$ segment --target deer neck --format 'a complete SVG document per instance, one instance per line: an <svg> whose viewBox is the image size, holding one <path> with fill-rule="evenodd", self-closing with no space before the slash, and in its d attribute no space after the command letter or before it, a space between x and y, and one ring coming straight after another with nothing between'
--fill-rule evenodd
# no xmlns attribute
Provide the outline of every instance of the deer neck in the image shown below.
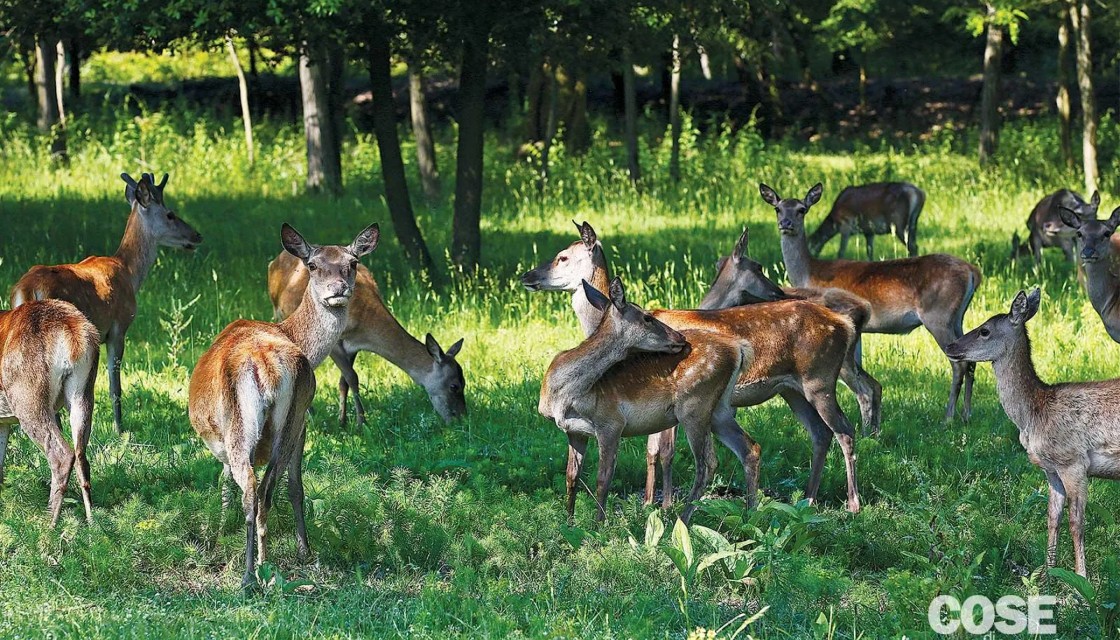
<svg viewBox="0 0 1120 640"><path fill-rule="evenodd" d="M1118 304L1118 289L1120 289L1120 279L1116 274L1117 265L1111 255L1095 262L1083 264L1085 272L1087 293L1095 310L1103 316Z"/></svg>
<svg viewBox="0 0 1120 640"><path fill-rule="evenodd" d="M351 313L357 310L353 308L360 302L363 310L360 317L356 319L361 337L362 347L384 358L395 366L403 370L415 382L422 385L432 367L432 358L425 345L405 330L388 309L375 291L370 291L368 297L358 290L363 299L352 302Z"/></svg>
<svg viewBox="0 0 1120 640"><path fill-rule="evenodd" d="M780 234L780 246L787 273L787 278L794 287L810 287L810 275L812 258L810 254L803 226L797 235Z"/></svg>
<svg viewBox="0 0 1120 640"><path fill-rule="evenodd" d="M602 318L602 312L598 310L588 301L583 287L578 285L572 296L572 305L586 337L594 333ZM591 277L586 280L605 295L609 290L610 275L602 248L597 246L593 252L592 260L593 266Z"/></svg>
<svg viewBox="0 0 1120 640"><path fill-rule="evenodd" d="M287 335L297 346L308 360L313 368L318 367L337 343L347 323L347 307L327 307L314 299L309 285L305 291L300 304L292 314L278 325L281 331Z"/></svg>
<svg viewBox="0 0 1120 640"><path fill-rule="evenodd" d="M128 219L125 231L118 249L114 257L118 259L122 266L122 270L131 283L134 291L138 291L157 259L158 247L154 240L144 227L143 218L134 206Z"/></svg>
<svg viewBox="0 0 1120 640"><path fill-rule="evenodd" d="M1033 364L1029 337L1025 329L1019 335L1006 355L992 362L996 380L997 392L1005 412L1024 434L1032 430L1045 403L1049 388L1038 376Z"/></svg>
<svg viewBox="0 0 1120 640"><path fill-rule="evenodd" d="M576 347L558 355L546 375L546 384L554 405L558 399L566 404L572 399L587 396L593 387L610 368L622 361L628 356L629 350L612 332L603 330L595 332Z"/></svg>

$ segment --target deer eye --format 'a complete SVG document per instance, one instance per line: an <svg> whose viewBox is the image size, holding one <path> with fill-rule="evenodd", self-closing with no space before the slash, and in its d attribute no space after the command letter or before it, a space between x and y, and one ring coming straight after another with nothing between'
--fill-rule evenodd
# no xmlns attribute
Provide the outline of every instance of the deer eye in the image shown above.
<svg viewBox="0 0 1120 640"><path fill-rule="evenodd" d="M989 337L991 332L989 331L991 330L986 327L982 327L979 332L979 335L984 338L988 338Z"/></svg>
<svg viewBox="0 0 1120 640"><path fill-rule="evenodd" d="M653 319L651 315L647 314L643 316L643 321L647 323L652 323Z"/></svg>
<svg viewBox="0 0 1120 640"><path fill-rule="evenodd" d="M175 215L175 214L170 212L166 214L167 219L170 220L174 220L176 216Z"/></svg>
<svg viewBox="0 0 1120 640"><path fill-rule="evenodd" d="M461 386L457 383L452 383L449 388L451 392L456 393L457 393L461 390Z"/></svg>
<svg viewBox="0 0 1120 640"><path fill-rule="evenodd" d="M307 267L310 272L314 272L319 268L313 263L309 263L308 262Z"/></svg>
<svg viewBox="0 0 1120 640"><path fill-rule="evenodd" d="M562 263L568 261L568 257L566 256L560 256L556 259L558 263Z"/></svg>

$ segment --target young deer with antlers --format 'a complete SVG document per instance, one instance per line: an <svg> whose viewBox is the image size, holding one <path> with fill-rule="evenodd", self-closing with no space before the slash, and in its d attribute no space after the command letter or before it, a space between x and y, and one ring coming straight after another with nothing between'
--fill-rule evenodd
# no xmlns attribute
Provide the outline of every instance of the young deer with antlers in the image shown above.
<svg viewBox="0 0 1120 640"><path fill-rule="evenodd" d="M748 254L749 230L745 227L731 255L718 260L716 277L700 304L698 309L721 309L748 304L791 299L807 300L850 318L857 332L856 338L841 367L840 378L856 395L860 408L865 435L878 435L881 427L881 406L882 386L861 365L861 333L871 314L870 303L842 289L781 288L766 276L760 263L751 259Z"/></svg>
<svg viewBox="0 0 1120 640"><path fill-rule="evenodd" d="M354 293L348 309L348 321L338 344L329 354L341 372L339 383L339 417L341 425L347 422L346 408L348 392L353 389L356 420L360 425L365 419L365 412L359 393L359 380L353 365L359 351L372 351L402 370L426 391L434 408L446 423L466 414L465 383L462 369L455 358L464 343L462 338L445 351L429 333L422 344L404 329L384 304L374 277L364 265L358 265ZM277 320L286 318L298 307L310 275L300 261L290 254L283 252L268 265L269 293Z"/></svg>
<svg viewBox="0 0 1120 640"><path fill-rule="evenodd" d="M201 357L191 377L189 391L189 413L192 426L222 464L223 506L230 475L240 488L247 529L245 588L255 584L254 563L264 563L267 520L276 482L286 468L288 475L288 492L295 517L298 554L305 558L309 553L303 508L302 460L305 435L305 418L315 391L314 371L336 344L347 323L347 307L352 296L359 258L374 250L380 234L376 224L364 229L348 247L311 245L287 223L282 228L282 245L308 268L311 274L300 306L281 323L239 320L226 327ZM268 463L259 485L254 467Z"/></svg>
<svg viewBox="0 0 1120 640"><path fill-rule="evenodd" d="M1120 248L1115 244L1120 239L1113 235L1120 222L1120 207L1115 208L1108 220L1084 220L1074 211L1063 207L1059 210L1063 222L1074 229L1081 246L1081 259L1086 277L1086 288L1091 304L1101 319L1110 337L1120 343L1120 278L1117 274L1117 266L1120 261Z"/></svg>
<svg viewBox="0 0 1120 640"><path fill-rule="evenodd" d="M849 237L857 232L865 236L867 259L873 260L873 244L875 235L886 235L892 233L906 246L910 257L918 255L917 238L917 223L926 199L925 193L913 184L905 182L883 182L846 187L837 198L830 212L817 229L808 238L809 248L814 255L818 255L825 244L838 233L842 236L837 256L841 259L845 257Z"/></svg>
<svg viewBox="0 0 1120 640"><path fill-rule="evenodd" d="M1073 540L1076 573L1085 576L1084 521L1089 476L1120 480L1120 379L1048 384L1039 379L1031 359L1031 345L1026 324L1038 312L1041 292L1036 288L1029 295L1020 290L1013 302L1009 313L994 316L949 346L945 352L955 361L992 362L1000 402L1008 416L1020 430L1019 438L1031 461L1045 472L1049 485L1047 565L1053 566L1056 561L1060 522L1064 506L1068 503L1070 529Z"/></svg>
<svg viewBox="0 0 1120 640"><path fill-rule="evenodd" d="M698 329L720 334L754 355L743 362L731 401L733 407L753 406L780 394L809 433L813 450L809 481L804 495L811 500L815 500L828 448L835 434L843 453L848 484L848 509L856 513L860 508L855 472L853 428L837 404L835 389L840 368L857 335L851 318L804 300L789 300L722 310L651 310L652 316L677 330ZM589 302L580 282L586 280L596 287L605 289L610 278L603 249L594 230L587 222L577 225L582 237L552 259L521 276L521 283L531 291L549 290L573 292L572 305L587 335L597 327L603 312ZM675 451L675 431L669 430L648 440L646 502L652 502L659 457L663 473L663 507L672 503L671 461Z"/></svg>
<svg viewBox="0 0 1120 640"><path fill-rule="evenodd" d="M566 475L568 517L573 516L577 483L589 437L597 438L600 454L596 491L596 520L604 520L607 495L614 470L621 437L654 434L678 424L683 426L696 461L696 479L681 518L687 524L716 467L710 447L712 433L734 452L744 468L748 506L756 501L760 448L738 425L730 401L739 371L750 354L734 341L704 330L675 331L626 300L622 282L616 278L609 282L609 299L585 281L581 285L588 303L603 314L599 325L579 346L555 356L542 382L538 411L567 434L570 452Z"/></svg>
<svg viewBox="0 0 1120 640"><path fill-rule="evenodd" d="M1075 262L1075 229L1064 223L1061 212L1064 208L1072 212L1080 220L1095 220L1100 203L1100 192L1094 192L1090 201L1086 202L1080 195L1067 189L1062 189L1042 198L1030 213L1026 222L1029 232L1027 245L1020 242L1018 234L1012 236L1012 257L1030 253L1036 265L1041 263L1042 249L1052 247L1060 248L1068 261Z"/></svg>
<svg viewBox="0 0 1120 640"><path fill-rule="evenodd" d="M963 334L963 317L981 278L979 269L965 261L945 254L937 254L878 262L839 260L819 260L812 257L805 237L804 218L810 207L820 200L823 188L819 182L807 192L805 199L783 199L765 183L759 186L762 198L775 209L781 238L781 250L789 279L795 287L838 288L851 292L870 303L872 314L864 328L864 333L906 334L923 325L933 336L942 350ZM946 412L946 420L953 418L963 383L962 418L969 419L975 364L952 361L952 381Z"/></svg>
<svg viewBox="0 0 1120 640"><path fill-rule="evenodd" d="M31 300L60 299L72 303L97 327L101 342L106 345L110 395L113 407L113 423L118 433L122 432L120 371L126 334L136 315L138 291L156 260L159 245L192 250L203 241L201 235L164 204L164 188L168 178L167 173L157 186L150 174L145 173L138 182L126 174L120 174L126 185L126 198L131 207L123 238L116 253L109 257L89 257L76 264L32 267L12 288L10 298L13 309Z"/></svg>
<svg viewBox="0 0 1120 640"><path fill-rule="evenodd" d="M63 498L72 470L76 467L87 521L92 523L90 468L86 453L91 431L94 388L99 352L99 338L96 328L71 304L57 300L29 302L12 311L0 311L0 488L4 479L4 464L10 431L17 423L46 455L51 471L49 506L51 527L55 526L60 514ZM57 411L63 407L67 407L74 448L66 442Z"/></svg>

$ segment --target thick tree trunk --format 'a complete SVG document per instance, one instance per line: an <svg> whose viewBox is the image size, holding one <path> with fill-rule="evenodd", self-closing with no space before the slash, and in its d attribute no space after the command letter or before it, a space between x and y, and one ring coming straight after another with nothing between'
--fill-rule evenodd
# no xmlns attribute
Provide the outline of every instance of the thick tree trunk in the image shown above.
<svg viewBox="0 0 1120 640"><path fill-rule="evenodd" d="M1097 128L1090 41L1090 9L1088 0L1076 0L1076 4L1071 8L1070 15L1073 20L1073 28L1077 35L1077 72L1083 119L1082 143L1085 190L1087 196L1097 190L1099 177L1097 158Z"/></svg>
<svg viewBox="0 0 1120 640"><path fill-rule="evenodd" d="M623 75L620 71L616 70L611 70L612 96L612 102L613 114L616 120L621 120L625 114L625 91Z"/></svg>
<svg viewBox="0 0 1120 640"><path fill-rule="evenodd" d="M1059 131L1062 154L1068 168L1073 168L1073 160L1071 124L1070 76L1069 72L1070 60L1070 26L1069 7L1064 1L1060 6L1060 21L1058 34L1059 48L1057 66L1058 89L1056 99L1056 103L1059 119Z"/></svg>
<svg viewBox="0 0 1120 640"><path fill-rule="evenodd" d="M254 148L252 128L252 119L249 102L249 92L246 77L235 47L232 36L227 35L226 40L227 47L237 77L244 134L249 165L254 165Z"/></svg>
<svg viewBox="0 0 1120 640"><path fill-rule="evenodd" d="M249 55L249 74L255 80L259 78L258 71L258 66L259 48L254 37L251 35L246 38Z"/></svg>
<svg viewBox="0 0 1120 640"><path fill-rule="evenodd" d="M425 80L422 70L415 64L409 64L409 89L411 122L415 141L418 167L425 196L430 205L436 203L440 197L441 188L434 142L427 110Z"/></svg>
<svg viewBox="0 0 1120 640"><path fill-rule="evenodd" d="M669 109L671 134L671 145L669 167L670 178L675 182L680 181L680 145L681 129L680 98L681 62L680 39L679 35L674 35L671 53L671 79Z"/></svg>
<svg viewBox="0 0 1120 640"><path fill-rule="evenodd" d="M383 29L375 28L370 31L368 63L372 94L372 113L388 207L395 231L406 256L414 268L432 273L433 265L431 256L416 221L409 197L405 168L403 163L392 95L390 45L387 33Z"/></svg>
<svg viewBox="0 0 1120 640"><path fill-rule="evenodd" d="M332 171L339 176L340 186L342 178L341 154L342 144L344 101L344 78L346 55L344 47L338 43L332 42L326 46L326 63L324 70L327 79L328 113L329 131L332 137L331 146L333 152L327 159L334 164Z"/></svg>
<svg viewBox="0 0 1120 640"><path fill-rule="evenodd" d="M559 72L554 63L550 61L546 66L548 79L548 106L541 151L541 162L537 185L539 190L543 191L548 181L550 169L550 152L557 129L560 89L558 76Z"/></svg>
<svg viewBox="0 0 1120 640"><path fill-rule="evenodd" d="M998 108L999 104L1000 58L1002 49L1003 29L989 19L984 57L982 94L981 96L981 122L979 152L979 162L983 165L991 161L996 152L998 144L999 118ZM989 4L988 11L990 19L995 10Z"/></svg>
<svg viewBox="0 0 1120 640"><path fill-rule="evenodd" d="M568 74L570 94L570 100L564 116L565 126L565 151L571 155L583 155L589 147L591 139L587 113L587 87L586 72L581 69Z"/></svg>
<svg viewBox="0 0 1120 640"><path fill-rule="evenodd" d="M484 159L484 115L486 80L489 50L489 29L475 29L464 38L459 85L459 125L452 241L452 256L457 265L468 271L475 269L480 261L481 245L480 222Z"/></svg>
<svg viewBox="0 0 1120 640"><path fill-rule="evenodd" d="M81 46L78 37L72 37L67 41L68 49L67 55L69 59L69 93L72 100L78 100L81 95L81 74L80 70L81 60Z"/></svg>
<svg viewBox="0 0 1120 640"><path fill-rule="evenodd" d="M38 108L37 124L40 131L51 135L51 154L53 159L65 161L67 153L65 134L60 117L56 78L57 51L55 39L47 37L39 37L36 46L35 85Z"/></svg>
<svg viewBox="0 0 1120 640"><path fill-rule="evenodd" d="M637 104L635 80L635 75L629 47L624 47L621 56L624 91L624 132L628 171L631 183L636 185L640 181L641 175L638 146L637 125Z"/></svg>
<svg viewBox="0 0 1120 640"><path fill-rule="evenodd" d="M341 175L338 170L339 162L331 158L339 158L339 150L334 146L335 138L332 131L327 75L324 71L326 54L321 50L307 51L311 46L309 42L304 44L305 51L300 54L298 63L307 158L307 174L306 185L309 190L339 193L342 186Z"/></svg>
<svg viewBox="0 0 1120 640"><path fill-rule="evenodd" d="M527 109L525 119L524 139L528 143L532 144L543 140L546 119L545 102L548 82L544 70L544 62L542 62L531 66L528 82L526 88L526 99Z"/></svg>

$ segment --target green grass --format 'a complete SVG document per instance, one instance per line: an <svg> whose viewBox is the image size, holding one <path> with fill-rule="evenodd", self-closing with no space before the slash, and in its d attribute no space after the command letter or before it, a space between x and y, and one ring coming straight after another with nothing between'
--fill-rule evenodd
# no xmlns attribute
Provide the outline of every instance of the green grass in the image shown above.
<svg viewBox="0 0 1120 640"><path fill-rule="evenodd" d="M663 550L631 546L630 535L642 541L648 510L640 505L645 440L624 442L606 525L594 527L591 497L580 496L575 529L563 525L564 436L535 412L540 378L553 355L581 339L565 295L527 294L514 277L575 239L570 219L592 221L632 298L649 306L689 307L700 301L717 257L729 251L744 223L751 225L752 255L781 273L774 214L756 194L760 179L785 193L802 193L819 179L827 189L810 227L845 184L878 179L911 179L929 194L919 228L922 251L947 251L980 264L986 276L965 319L967 328L1006 308L1019 288L1043 286L1043 309L1032 323L1038 369L1047 381L1115 376L1117 346L1108 338L1068 266L1052 253L1041 268L1009 263L1010 239L1040 196L1080 181L1057 164L1056 137L1048 126L1020 122L1004 132L1002 168L979 172L966 144L944 137L903 149L764 144L749 132L686 139L683 183L666 187L666 150L654 136L642 156L651 181L638 193L625 183L621 152L599 136L589 156L571 159L559 148L548 194L537 195L533 171L493 138L487 162L482 269L434 292L407 271L392 233L380 188L376 150L368 134L352 132L345 150L346 196L333 200L302 195L302 135L292 125L258 124L258 165L248 167L237 124L183 111L129 115L123 111L81 116L71 126L72 162L51 169L44 142L15 119L3 123L0 192L0 283L11 284L32 264L65 262L114 251L128 213L118 172L171 172L167 198L207 239L193 256L165 249L144 288L124 361L126 439L112 433L104 375L99 376L92 455L95 525L85 526L72 491L56 531L46 525L48 473L42 454L20 433L14 434L0 511L0 637L291 637L308 631L334 637L684 637L696 627L717 628L741 614L771 607L749 630L757 637L929 635L925 608L935 594L1056 592L1063 598L1058 629L1069 638L1098 635L1093 616L1066 588L1027 576L1044 564L1046 498L1044 477L1027 459L996 399L990 366L979 366L972 423L942 424L950 368L929 334L865 337L865 365L884 385L883 435L857 441L864 512L854 517L843 510L845 483L839 452L830 453L815 522L774 509L753 515L757 533L720 516L728 504L714 500L695 519L735 541L756 538L752 584L737 584L713 571L698 579L681 607L678 575ZM235 318L270 318L264 275L285 220L319 243L346 241L371 220L382 223L383 245L367 260L398 319L416 335L429 330L446 345L463 335L470 416L445 427L407 376L367 353L358 359L370 421L363 428L337 426L334 365L321 366L304 462L313 561L297 564L290 506L278 498L269 533L270 562L282 579L260 596L241 595L244 528L238 517L219 528L218 464L195 437L186 416L188 371L219 330ZM809 441L787 410L773 401L738 414L763 450L761 486L796 501L808 475ZM1090 574L1096 577L1119 535L1120 490L1111 482L1093 481L1086 532ZM418 211L428 242L441 256L450 234L450 202ZM1104 123L1105 207L1114 207L1116 125ZM721 448L716 487L742 486L732 455ZM678 485L692 482L692 458L684 451L675 462ZM454 175L449 137L439 149L444 176ZM902 247L886 237L878 243L880 256L902 255ZM1060 564L1072 565L1069 533L1063 531ZM858 417L854 397L845 389L840 397L849 417ZM797 550L779 537L784 532L805 537Z"/></svg>

